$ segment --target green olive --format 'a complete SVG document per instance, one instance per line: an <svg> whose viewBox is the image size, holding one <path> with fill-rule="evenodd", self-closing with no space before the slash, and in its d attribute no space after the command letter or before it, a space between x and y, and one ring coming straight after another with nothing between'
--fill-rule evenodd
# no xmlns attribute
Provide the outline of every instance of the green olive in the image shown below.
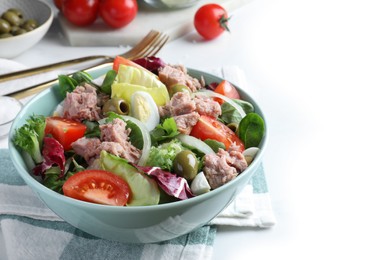
<svg viewBox="0 0 390 260"><path fill-rule="evenodd" d="M0 34L7 33L9 33L11 29L11 26L8 21L4 20L5 19L0 18Z"/></svg>
<svg viewBox="0 0 390 260"><path fill-rule="evenodd" d="M17 26L21 25L23 21L15 12L10 11L6 11L6 12L2 14L2 18L10 23L10 25Z"/></svg>
<svg viewBox="0 0 390 260"><path fill-rule="evenodd" d="M26 30L29 31L33 30L38 27L38 22L34 19L29 19L25 21L21 27Z"/></svg>
<svg viewBox="0 0 390 260"><path fill-rule="evenodd" d="M14 36L13 35L9 33L1 33L0 36L0 38L6 38Z"/></svg>
<svg viewBox="0 0 390 260"><path fill-rule="evenodd" d="M118 98L113 98L104 103L103 108L103 114L106 114L111 111L121 115L127 115L129 112L129 105L125 100Z"/></svg>
<svg viewBox="0 0 390 260"><path fill-rule="evenodd" d="M175 93L180 92L186 92L191 93L190 89L185 85L179 84L175 84L177 85L170 86L169 89L169 94L171 98Z"/></svg>
<svg viewBox="0 0 390 260"><path fill-rule="evenodd" d="M194 153L189 150L185 150L180 152L175 156L175 158L173 162L173 172L178 175L184 178L188 181L192 181L194 179L198 172L199 163Z"/></svg>
<svg viewBox="0 0 390 260"><path fill-rule="evenodd" d="M13 34L14 36L19 35L26 33L27 33L27 30L26 30L22 28L18 28L17 30L13 32Z"/></svg>
<svg viewBox="0 0 390 260"><path fill-rule="evenodd" d="M15 8L11 8L7 10L7 11L15 13L19 18L23 20L23 16L24 18L22 11L19 9Z"/></svg>

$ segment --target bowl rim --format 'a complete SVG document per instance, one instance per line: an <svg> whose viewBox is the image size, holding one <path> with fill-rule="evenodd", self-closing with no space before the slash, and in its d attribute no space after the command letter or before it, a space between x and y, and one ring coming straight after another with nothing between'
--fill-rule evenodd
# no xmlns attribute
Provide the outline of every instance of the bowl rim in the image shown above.
<svg viewBox="0 0 390 260"><path fill-rule="evenodd" d="M53 21L54 17L54 13L51 7L45 2L41 0L35 0L33 1L29 0L29 2L33 2L42 6L42 8L47 8L45 9L49 10L49 17L41 24L36 28L23 34L17 35L10 37L4 38L0 38L0 43L11 42L12 40L16 40L26 38L32 35L32 33L41 32L41 31L46 29L45 26L49 27ZM22 2L24 1L19 1Z"/></svg>
<svg viewBox="0 0 390 260"><path fill-rule="evenodd" d="M109 206L77 200L63 195L45 186L33 177L32 174L25 170L23 166L15 160L19 151L12 142L13 133L17 127L17 121L26 114L29 114L29 106L44 96L51 92L55 94L53 89L58 85L58 80L52 82L50 87L44 90L32 98L22 109L15 118L10 129L10 133L8 139L9 148L11 160L18 173L28 185L32 185L35 187L34 191L36 194L38 190L52 197L57 198L61 201L77 207L86 207L90 209L104 211L108 210L129 212L134 211L138 212L143 211L165 210L169 208L189 205L204 201L218 193L220 193L234 185L247 175L253 175L255 168L261 167L263 154L268 144L269 132L267 120L260 106L256 101L252 99L250 95L239 86L234 85L239 91L241 93L245 94L247 98L251 99L257 113L259 113L263 118L265 125L265 133L262 141L259 147L261 148L253 161L244 172L240 173L237 177L214 190L188 199L154 205L138 206ZM187 67L189 75L198 73L208 78L222 80L224 79L220 77L207 72ZM112 67L112 63L106 63L92 70L106 70ZM91 70L87 70L87 72L91 72Z"/></svg>

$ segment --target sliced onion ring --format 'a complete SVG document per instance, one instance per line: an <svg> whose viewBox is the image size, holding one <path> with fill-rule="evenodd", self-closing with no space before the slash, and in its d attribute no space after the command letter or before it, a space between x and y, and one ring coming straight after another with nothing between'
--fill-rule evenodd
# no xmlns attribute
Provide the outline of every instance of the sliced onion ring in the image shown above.
<svg viewBox="0 0 390 260"><path fill-rule="evenodd" d="M244 111L241 106L240 106L231 99L225 96L215 92L208 90L200 90L198 91L193 93L193 95L205 95L211 97L217 97L224 100L224 101L228 103L232 106L238 111L242 118L245 117L246 113Z"/></svg>
<svg viewBox="0 0 390 260"><path fill-rule="evenodd" d="M189 135L179 134L177 137L181 142L187 145L196 149L205 154L215 154L215 153L212 149L212 148L202 141L194 137Z"/></svg>

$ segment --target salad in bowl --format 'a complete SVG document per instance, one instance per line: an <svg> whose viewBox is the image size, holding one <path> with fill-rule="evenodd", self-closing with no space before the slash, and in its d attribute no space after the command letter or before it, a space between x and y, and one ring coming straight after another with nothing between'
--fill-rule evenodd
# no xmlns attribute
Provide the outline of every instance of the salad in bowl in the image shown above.
<svg viewBox="0 0 390 260"><path fill-rule="evenodd" d="M70 75L59 75L57 84L35 97L18 116L11 129L10 142L11 158L22 177L51 209L74 226L99 237L129 242L154 242L169 239L186 233L208 222L232 201L239 190L243 188L259 165L266 139L266 127L263 115L258 106L248 95L228 81L200 71L188 69L181 65L171 65L156 57L152 57L131 61L118 56L114 62L94 71L80 71ZM160 225L164 224L164 230L170 230L167 234L141 239L138 233ZM179 222L171 220L173 216L180 218ZM167 223L174 225L174 233ZM137 222L128 221L136 216ZM94 221L99 223L99 228L93 225ZM177 224L184 223L179 230Z"/></svg>

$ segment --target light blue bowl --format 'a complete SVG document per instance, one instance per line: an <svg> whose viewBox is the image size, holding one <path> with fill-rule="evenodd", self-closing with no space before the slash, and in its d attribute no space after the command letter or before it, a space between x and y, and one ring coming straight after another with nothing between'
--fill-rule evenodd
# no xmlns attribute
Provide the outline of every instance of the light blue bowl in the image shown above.
<svg viewBox="0 0 390 260"><path fill-rule="evenodd" d="M64 196L53 191L43 185L31 176L21 155L11 141L15 130L24 124L27 118L33 114L51 115L54 109L61 100L58 94L58 86L55 82L50 89L46 89L31 100L17 116L11 128L9 143L10 154L12 161L20 175L46 205L65 221L85 232L104 239L133 243L147 243L158 242L175 238L190 232L206 224L215 217L232 202L249 181L254 173L259 169L266 144L267 136L267 130L265 136L260 146L260 151L247 169L233 180L223 186L205 194L187 200L153 206L121 207L100 205L77 200ZM221 78L196 70L189 70L190 74L195 77L203 76L206 82L221 81ZM264 117L263 113L257 104L249 95L238 88L243 98L253 104L257 113ZM88 72L94 77L97 77L105 73L112 65L105 65Z"/></svg>

